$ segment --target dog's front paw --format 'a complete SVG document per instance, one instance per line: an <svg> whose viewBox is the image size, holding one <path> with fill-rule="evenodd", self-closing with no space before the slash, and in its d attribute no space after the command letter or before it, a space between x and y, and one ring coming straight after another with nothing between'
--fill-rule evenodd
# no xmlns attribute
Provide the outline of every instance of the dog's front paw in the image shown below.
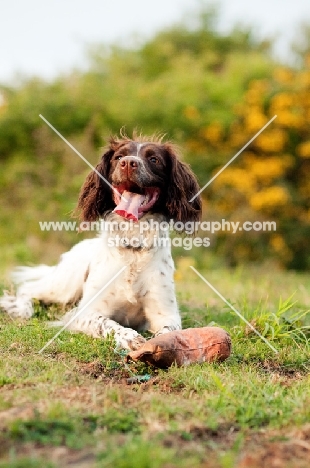
<svg viewBox="0 0 310 468"><path fill-rule="evenodd" d="M124 332L120 333L115 332L114 337L118 346L118 347L131 350L136 350L140 348L145 342L146 341L144 337L139 334L139 333L132 329L128 328Z"/></svg>
<svg viewBox="0 0 310 468"><path fill-rule="evenodd" d="M146 339L142 336L138 334L137 335L137 336L127 344L129 344L129 349L133 351L134 351L140 348L146 341Z"/></svg>

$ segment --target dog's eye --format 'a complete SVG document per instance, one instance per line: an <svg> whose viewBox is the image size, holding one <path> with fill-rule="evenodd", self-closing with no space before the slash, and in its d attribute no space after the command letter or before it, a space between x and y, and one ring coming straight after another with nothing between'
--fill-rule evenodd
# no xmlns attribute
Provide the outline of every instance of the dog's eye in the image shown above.
<svg viewBox="0 0 310 468"><path fill-rule="evenodd" d="M120 155L118 156L117 157L116 155L115 160L119 160L123 157Z"/></svg>
<svg viewBox="0 0 310 468"><path fill-rule="evenodd" d="M159 163L159 159L156 157L152 156L149 160L153 163L158 164Z"/></svg>

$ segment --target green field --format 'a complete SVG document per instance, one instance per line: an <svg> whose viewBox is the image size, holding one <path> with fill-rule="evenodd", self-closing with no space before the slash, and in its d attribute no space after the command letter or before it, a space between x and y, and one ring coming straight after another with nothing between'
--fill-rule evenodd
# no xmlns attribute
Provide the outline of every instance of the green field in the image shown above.
<svg viewBox="0 0 310 468"><path fill-rule="evenodd" d="M274 352L188 268L181 261L176 275L178 295L184 328L218 324L231 333L234 351L226 363L195 365L182 368L171 368L167 371L153 369L140 364L124 364L124 353L114 350L113 339L104 341L64 331L42 355L37 353L56 331L45 326L45 320L61 315L62 311L54 307L47 309L37 304L35 317L27 322L15 322L4 314L0 315L0 347L1 351L0 378L0 467L100 467L129 468L284 467L310 467L310 366L307 306L310 296L310 276L267 269L249 269L201 271L209 282L263 334L278 351ZM144 375L144 381L131 384L127 379Z"/></svg>

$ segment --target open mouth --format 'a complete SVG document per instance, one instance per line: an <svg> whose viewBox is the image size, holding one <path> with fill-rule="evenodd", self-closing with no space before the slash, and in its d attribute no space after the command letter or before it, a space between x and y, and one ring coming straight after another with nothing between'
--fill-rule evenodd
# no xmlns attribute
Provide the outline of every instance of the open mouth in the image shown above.
<svg viewBox="0 0 310 468"><path fill-rule="evenodd" d="M154 205L158 199L160 191L157 187L149 187L143 188L131 183L121 184L122 185L113 186L114 190L114 199L116 207L113 211L126 219L130 219L137 221L142 217L144 213L150 210Z"/></svg>

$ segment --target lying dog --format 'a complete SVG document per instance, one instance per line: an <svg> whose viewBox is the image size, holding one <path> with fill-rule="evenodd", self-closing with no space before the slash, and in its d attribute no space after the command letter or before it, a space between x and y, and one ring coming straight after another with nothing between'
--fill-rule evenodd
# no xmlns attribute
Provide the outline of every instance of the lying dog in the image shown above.
<svg viewBox="0 0 310 468"><path fill-rule="evenodd" d="M199 190L195 176L187 165L179 160L176 149L173 145L158 138L134 137L111 138L109 146L95 170L89 174L81 190L78 205L83 221L90 222L102 219L102 233L95 239L83 240L62 256L57 266L20 267L12 277L18 285L16 296L5 294L0 300L1 307L12 317L29 318L33 313L32 299L37 299L47 304L54 303L65 304L80 301L78 306L64 316L60 324L70 323L68 329L82 332L97 337L104 337L113 332L118 347L136 350L145 340L138 332L148 330L156 335L181 328L181 321L176 300L173 277L174 269L167 229L157 228L163 221L172 220L178 222L199 221L201 212L201 201L199 196L192 203L188 202ZM142 221L144 228L140 230ZM155 220L158 224L154 227Z"/></svg>

